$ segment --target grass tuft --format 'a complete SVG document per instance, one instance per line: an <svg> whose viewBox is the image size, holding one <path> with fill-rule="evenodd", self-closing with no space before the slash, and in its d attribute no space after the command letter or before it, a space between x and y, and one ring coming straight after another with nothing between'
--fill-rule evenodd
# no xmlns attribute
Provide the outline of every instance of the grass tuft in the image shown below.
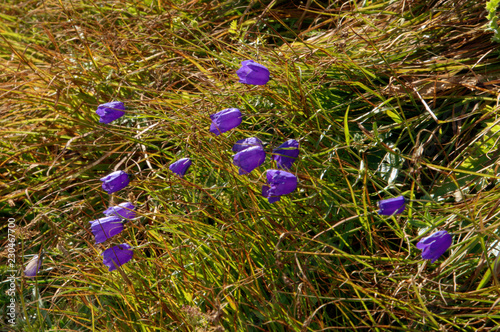
<svg viewBox="0 0 500 332"><path fill-rule="evenodd" d="M59 1L0 4L0 176L0 215L16 220L16 323L12 331L205 331L450 330L477 331L498 329L498 279L499 209L497 147L500 130L498 111L498 48L486 26L495 23L493 5L468 1L253 1ZM300 180L296 191L272 205L260 195L266 170L277 167L270 158L272 150L290 138L300 141L300 155L290 171ZM125 224L125 231L102 244L95 244L88 222L100 218L107 207L126 201L136 204L138 218ZM232 163L232 144L251 135L262 139L267 155L265 164L242 177ZM422 260L416 242L438 229L453 233L453 245L435 264ZM209 132L210 115L230 106L241 109L244 122L236 129L216 137ZM249 58L269 67L271 79L266 86L250 86L237 83L236 69ZM115 272L108 272L100 254L109 246L126 242L134 247L134 258ZM99 179L117 169L131 174L131 185L111 196L102 190ZM99 103L124 101L127 115L109 125L100 124L95 111ZM404 214L386 217L376 214L378 200L403 195L410 201ZM21 277L24 263L43 250L47 253L41 270L34 280ZM182 179L167 169L170 163L186 156L194 162ZM10 302L8 281L2 282L0 300L2 309ZM7 239L1 251L3 275L9 273ZM0 230L7 238L7 223Z"/></svg>

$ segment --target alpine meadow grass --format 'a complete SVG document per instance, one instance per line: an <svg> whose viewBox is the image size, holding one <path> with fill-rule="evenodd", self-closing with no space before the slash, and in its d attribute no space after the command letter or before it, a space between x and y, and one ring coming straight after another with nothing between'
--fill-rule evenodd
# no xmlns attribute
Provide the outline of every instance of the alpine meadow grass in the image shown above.
<svg viewBox="0 0 500 332"><path fill-rule="evenodd" d="M422 1L248 0L26 1L6 0L0 6L0 208L2 227L0 308L5 312L14 298L15 323L4 315L2 331L47 331L485 331L499 328L500 183L498 142L500 138L500 63L492 3L462 0ZM398 198L394 213L379 213L378 202ZM241 112L236 118L219 117L214 125L213 116L227 109ZM93 222L104 219L105 210L115 222L100 230ZM9 294L11 269L15 271L15 296ZM121 204L131 221L113 215ZM250 147L232 148L251 138Z"/></svg>

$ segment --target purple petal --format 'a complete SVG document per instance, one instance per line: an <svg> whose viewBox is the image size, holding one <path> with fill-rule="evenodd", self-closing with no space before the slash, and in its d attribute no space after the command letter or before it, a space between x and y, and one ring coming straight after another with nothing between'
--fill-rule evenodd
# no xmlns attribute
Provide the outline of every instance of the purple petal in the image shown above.
<svg viewBox="0 0 500 332"><path fill-rule="evenodd" d="M269 192L270 187L268 186L263 186L262 189L262 196L268 198L269 196L268 192Z"/></svg>
<svg viewBox="0 0 500 332"><path fill-rule="evenodd" d="M288 194L294 191L297 187L297 180L296 176L291 173L285 171L279 170L268 170L267 175L268 184L270 185L269 196L279 196Z"/></svg>
<svg viewBox="0 0 500 332"><path fill-rule="evenodd" d="M299 145L298 141L294 140L295 139L290 139L281 145L273 151L273 159L277 161L277 167L283 169L290 169L292 165L297 158L299 154L299 148L298 150Z"/></svg>
<svg viewBox="0 0 500 332"><path fill-rule="evenodd" d="M242 62L242 67L237 70L237 72L236 72L239 78L239 82L242 83L246 84L246 78L252 71L247 65L243 65L243 63ZM246 62L245 60L244 62Z"/></svg>
<svg viewBox="0 0 500 332"><path fill-rule="evenodd" d="M121 266L131 260L133 256L133 250L131 246L125 243L110 248L105 250L101 255L103 256L103 263L109 268L109 272L115 270L117 266Z"/></svg>
<svg viewBox="0 0 500 332"><path fill-rule="evenodd" d="M225 109L217 113L211 115L212 122L210 128L210 132L214 133L215 135L219 135L232 129L240 125L242 121L242 115L239 109L235 108L228 108L230 109Z"/></svg>
<svg viewBox="0 0 500 332"><path fill-rule="evenodd" d="M232 151L235 152L239 152L253 146L261 146L262 148L262 141L259 139L255 137L249 137L251 138L247 138L239 140L233 145Z"/></svg>
<svg viewBox="0 0 500 332"><path fill-rule="evenodd" d="M240 168L240 174L244 174L249 173L254 169L260 166L265 161L266 155L264 149L260 146L255 146L248 148L239 152L234 156L233 160L235 165Z"/></svg>
<svg viewBox="0 0 500 332"><path fill-rule="evenodd" d="M271 203L272 203L276 202L280 200L280 196L271 196L269 193L270 187L268 186L263 186L262 189L262 196L268 198L268 202Z"/></svg>
<svg viewBox="0 0 500 332"><path fill-rule="evenodd" d="M27 277L35 277L41 267L42 262L42 258L38 255L34 255L30 261L28 262L24 271L24 275Z"/></svg>
<svg viewBox="0 0 500 332"><path fill-rule="evenodd" d="M90 220L92 234L94 234L96 243L101 243L120 233L123 229L123 224L120 218L113 216L109 216L111 217L106 217L91 221Z"/></svg>
<svg viewBox="0 0 500 332"><path fill-rule="evenodd" d="M241 62L241 66L246 68L247 67L251 64L255 63L255 61L253 60L245 60Z"/></svg>
<svg viewBox="0 0 500 332"><path fill-rule="evenodd" d="M430 259L433 264L441 255L445 253L452 243L452 236L446 231L438 231L427 237L421 240L417 244L417 248L422 250L422 259Z"/></svg>
<svg viewBox="0 0 500 332"><path fill-rule="evenodd" d="M135 210L135 206L127 201L116 206L111 207L104 211L103 214L107 216L116 216L125 219L131 219L135 218L136 214L134 210Z"/></svg>
<svg viewBox="0 0 500 332"><path fill-rule="evenodd" d="M379 201L379 206L380 210L377 212L381 215L384 215L389 216L394 214L398 214L403 212L405 208L405 204L406 202L404 197L403 196L399 196L397 197L383 200Z"/></svg>
<svg viewBox="0 0 500 332"><path fill-rule="evenodd" d="M170 165L169 168L172 172L180 176L181 177L183 177L192 163L190 159L188 158L182 158L175 162Z"/></svg>
<svg viewBox="0 0 500 332"><path fill-rule="evenodd" d="M297 180L296 176L288 172L280 170L268 170L266 175L267 181L269 185L262 187L262 196L268 198L270 204L280 200L280 196L288 194L294 191L297 187Z"/></svg>
<svg viewBox="0 0 500 332"><path fill-rule="evenodd" d="M125 111L125 107L122 102L114 101L116 102L111 102L99 105L96 111L97 115L101 116L100 117L100 123L104 123L107 124L121 117L125 114L124 109Z"/></svg>
<svg viewBox="0 0 500 332"><path fill-rule="evenodd" d="M116 171L100 179L103 183L102 184L102 188L110 194L120 190L126 187L129 183L129 179L128 174L123 171Z"/></svg>
<svg viewBox="0 0 500 332"><path fill-rule="evenodd" d="M280 198L280 196L273 196L268 198L268 202L272 204L273 203L279 201L280 201L281 196Z"/></svg>
<svg viewBox="0 0 500 332"><path fill-rule="evenodd" d="M239 82L244 84L259 85L265 85L269 80L270 74L268 69L264 66L251 60L246 60L241 63L242 67L238 69L237 74L239 78Z"/></svg>

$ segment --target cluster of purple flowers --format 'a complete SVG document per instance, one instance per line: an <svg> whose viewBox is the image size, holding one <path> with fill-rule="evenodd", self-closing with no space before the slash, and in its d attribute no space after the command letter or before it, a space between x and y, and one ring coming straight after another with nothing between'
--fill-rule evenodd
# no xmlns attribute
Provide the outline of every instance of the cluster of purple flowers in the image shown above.
<svg viewBox="0 0 500 332"><path fill-rule="evenodd" d="M120 233L124 227L124 220L135 218L134 206L128 201L104 211L105 217L90 221L92 233L94 234L96 243L101 243ZM211 120L210 132L219 135L240 125L242 121L242 114L238 108L228 108L210 116ZM270 73L266 67L251 60L243 61L242 66L237 73L240 78L240 82L245 84L262 85L266 84L269 79ZM242 148L242 153L235 157L235 162L240 168L240 174L246 174L264 162L265 154L261 143L251 151ZM130 245L122 244L105 250L102 254L104 264L108 266L110 271L132 259L133 251ZM122 102L115 101L99 105L96 111L100 118L100 123L109 124L125 115L125 107ZM129 183L129 175L123 171L116 171L100 179L104 190L110 194L125 188ZM192 163L189 158L182 158L171 164L168 169L182 178ZM284 185L278 180L273 180L268 196L270 201L276 196L291 192L296 188L296 177L293 189L289 190L290 185L285 185L286 189L279 189ZM294 159L283 164L278 160L278 166L289 168ZM290 158L295 158L299 155L298 152L290 154ZM268 176L269 183L271 178Z"/></svg>
<svg viewBox="0 0 500 332"><path fill-rule="evenodd" d="M135 206L129 202L125 202L107 209L103 212L105 217L90 221L91 230L94 235L96 243L102 243L123 231L125 222L136 217ZM128 243L123 243L107 249L101 254L103 258L103 262L108 268L111 271L131 260L133 256L133 249ZM126 187L130 183L129 175L125 171L115 171L100 179L102 183L102 189L110 195ZM108 124L124 115L125 107L122 102L115 101L99 105L96 112L100 117L100 123Z"/></svg>
<svg viewBox="0 0 500 332"><path fill-rule="evenodd" d="M293 192L297 186L297 176L282 169L289 169L299 154L298 141L291 139L281 145L277 148L273 150L273 158L277 163L277 167L281 170L267 170L267 185L262 187L262 196L268 198L269 203L273 203L279 201L281 196ZM266 156L261 140L255 137L250 137L236 142L232 149L236 153L233 158L234 165L238 167L240 175L247 174L264 163Z"/></svg>
<svg viewBox="0 0 500 332"><path fill-rule="evenodd" d="M269 199L270 204L279 201L281 196L291 193L297 188L297 178L294 174L287 172L298 157L299 153L299 144L295 139L290 139L272 151L272 159L275 160L278 170L267 170L267 185L262 186L262 196ZM232 150L235 154L233 157L233 163L238 169L240 175L248 174L263 164L266 159L266 152L260 139L256 137L251 137L246 139L238 140L234 145ZM211 123L209 131L218 136L239 126L242 122L242 112L237 108L227 108L217 113L210 115ZM266 67L251 60L242 61L242 66L237 72L241 83L253 85L264 85L269 81L270 75L269 71ZM183 158L171 164L168 169L179 176L183 177L192 163L189 158Z"/></svg>
<svg viewBox="0 0 500 332"><path fill-rule="evenodd" d="M422 239L417 243L416 247L422 251L422 258L431 260L433 264L441 255L445 253L452 243L452 236L445 230L434 232L429 236ZM406 200L403 196L396 197L379 201L379 214L389 216L402 213L405 209L406 205Z"/></svg>
<svg viewBox="0 0 500 332"><path fill-rule="evenodd" d="M96 244L105 242L105 241L122 232L125 222L136 217L135 206L129 202L124 202L118 205L113 206L103 211L105 217L90 221L91 230L95 237ZM111 271L131 260L133 256L133 249L129 244L125 243L106 249L101 255L103 256L103 262L108 268ZM129 183L129 175L123 171L116 171L100 179L102 182L102 189L111 194L125 188Z"/></svg>
<svg viewBox="0 0 500 332"><path fill-rule="evenodd" d="M282 195L286 195L294 191L297 187L297 178L294 174L287 172L298 157L299 153L299 142L293 139L290 139L272 151L272 159L276 161L277 170L269 168L266 172L267 185L262 186L262 196L268 199L269 203L273 203L279 201ZM233 157L233 163L238 169L240 175L248 174L263 164L266 159L266 152L260 139L256 137L251 137L239 140L233 146L232 150L235 154ZM237 72L240 83L254 85L264 85L269 81L270 73L268 69L264 66L251 60L246 60L241 63L241 67ZM235 108L228 108L210 116L212 122L209 130L216 135L221 134L235 128L241 124L242 120L242 115L239 109Z"/></svg>
<svg viewBox="0 0 500 332"><path fill-rule="evenodd" d="M91 230L95 237L95 244L102 243L123 231L125 221L136 217L135 206L129 202L124 202L116 206L113 206L103 211L105 217L90 221ZM103 257L103 262L111 271L131 260L133 256L133 249L129 244L126 243L114 246L106 250L101 254ZM129 183L129 175L123 171L116 171L102 178L102 189L111 194L125 188ZM35 255L26 266L24 273L26 277L35 277L41 266L43 255Z"/></svg>
<svg viewBox="0 0 500 332"><path fill-rule="evenodd" d="M135 218L135 206L127 201L116 206L110 207L102 213L107 217L100 218L92 221L90 221L92 233L94 234L96 243L100 243L104 242L108 239L120 233L123 229L124 225L124 221Z"/></svg>
<svg viewBox="0 0 500 332"><path fill-rule="evenodd" d="M288 171L299 155L299 142L291 138L272 151L272 158L276 163L277 169L267 169L266 174L267 184L262 186L262 196L268 199L270 204L279 201L281 196L289 194L297 189L297 177ZM91 230L95 237L96 243L102 243L123 231L126 220L135 218L135 206L129 202L125 202L109 208L103 212L105 217L90 221ZM238 167L240 175L248 174L265 162L266 154L262 141L256 137L250 137L236 141L232 149L234 166ZM431 259L433 264L451 245L453 237L445 231L438 231L417 243L417 248L422 250L422 258ZM211 120L210 132L218 136L239 126L242 122L242 112L236 108L228 108L209 116ZM270 80L270 72L266 67L251 60L246 60L241 63L241 67L237 72L240 83L252 85L264 85ZM107 248L102 254L104 263L111 271L131 260L133 256L133 248L126 243ZM100 118L99 123L108 124L125 115L125 106L119 100L99 105L96 111ZM128 173L121 171L116 171L100 179L104 190L110 194L125 188L130 182ZM379 201L379 214L388 216L404 212L406 201L402 195L398 197ZM182 158L172 163L168 168L174 173L180 177L184 176L192 163L189 158ZM25 276L32 277L36 275L41 265L42 256L35 255L25 268Z"/></svg>

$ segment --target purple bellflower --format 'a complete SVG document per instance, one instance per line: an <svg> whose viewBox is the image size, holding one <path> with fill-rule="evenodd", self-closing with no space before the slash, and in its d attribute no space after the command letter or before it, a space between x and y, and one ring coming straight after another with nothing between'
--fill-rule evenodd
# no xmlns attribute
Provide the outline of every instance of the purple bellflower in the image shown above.
<svg viewBox="0 0 500 332"><path fill-rule="evenodd" d="M43 254L41 255L34 255L32 258L27 264L24 271L24 275L31 278L35 277L40 269L42 264Z"/></svg>
<svg viewBox="0 0 500 332"><path fill-rule="evenodd" d="M123 225L122 221L119 217L113 216L109 216L90 221L92 233L94 234L96 243L100 243L104 242L108 239L120 233L123 229Z"/></svg>
<svg viewBox="0 0 500 332"><path fill-rule="evenodd" d="M123 171L115 171L104 177L99 180L103 182L102 184L102 188L110 194L120 190L126 187L129 183L129 179L128 174Z"/></svg>
<svg viewBox="0 0 500 332"><path fill-rule="evenodd" d="M298 141L294 140L295 139L291 139L280 145L278 148L273 150L273 159L277 161L277 167L281 169L290 169L292 165L297 158L299 154L299 148L298 150L299 145Z"/></svg>
<svg viewBox="0 0 500 332"><path fill-rule="evenodd" d="M237 70L237 74L239 78L239 82L244 84L257 85L265 85L269 81L270 73L268 69L264 66L251 60L242 61L241 66L242 67Z"/></svg>
<svg viewBox="0 0 500 332"><path fill-rule="evenodd" d="M241 151L234 155L233 160L234 164L239 168L239 175L250 173L254 169L260 166L265 160L266 154L262 146L258 145L257 146L253 146L245 149Z"/></svg>
<svg viewBox="0 0 500 332"><path fill-rule="evenodd" d="M288 172L280 170L268 170L266 175L267 179L268 186L262 186L262 196L268 198L269 203L273 203L280 200L280 196L288 194L294 191L297 187L297 177L294 175Z"/></svg>
<svg viewBox="0 0 500 332"><path fill-rule="evenodd" d="M233 145L232 151L235 152L239 152L248 148L255 146L261 146L262 148L262 141L259 139L255 137L249 137L251 138L247 138L239 140Z"/></svg>
<svg viewBox="0 0 500 332"><path fill-rule="evenodd" d="M171 171L181 177L183 177L192 163L190 159L188 158L182 158L175 162L170 165L169 168Z"/></svg>
<svg viewBox="0 0 500 332"><path fill-rule="evenodd" d="M125 202L115 206L111 207L104 211L103 214L107 216L115 216L124 219L131 219L135 218L136 214L134 210L135 210L135 206L131 203L129 202Z"/></svg>
<svg viewBox="0 0 500 332"><path fill-rule="evenodd" d="M422 259L430 259L433 264L441 255L445 253L452 243L452 237L447 231L443 230L444 231L438 231L427 237L422 239L417 243L416 247L422 250Z"/></svg>
<svg viewBox="0 0 500 332"><path fill-rule="evenodd" d="M125 243L107 249L101 254L103 257L103 263L108 267L110 271L116 270L117 267L121 266L131 260L133 256L133 250L131 246Z"/></svg>
<svg viewBox="0 0 500 332"><path fill-rule="evenodd" d="M100 123L104 123L107 124L121 117L125 114L124 109L125 111L125 107L123 103L124 102L113 101L115 102L111 102L99 105L96 111L97 115L101 116L100 117Z"/></svg>
<svg viewBox="0 0 500 332"><path fill-rule="evenodd" d="M221 111L217 113L210 115L212 122L210 128L210 132L211 132L218 136L222 133L226 132L240 125L242 121L242 115L239 109L235 108L229 108Z"/></svg>
<svg viewBox="0 0 500 332"><path fill-rule="evenodd" d="M377 212L381 215L391 216L391 215L395 214L399 214L403 212L405 208L406 199L402 196L397 197L383 200L379 201L379 207L381 209Z"/></svg>

